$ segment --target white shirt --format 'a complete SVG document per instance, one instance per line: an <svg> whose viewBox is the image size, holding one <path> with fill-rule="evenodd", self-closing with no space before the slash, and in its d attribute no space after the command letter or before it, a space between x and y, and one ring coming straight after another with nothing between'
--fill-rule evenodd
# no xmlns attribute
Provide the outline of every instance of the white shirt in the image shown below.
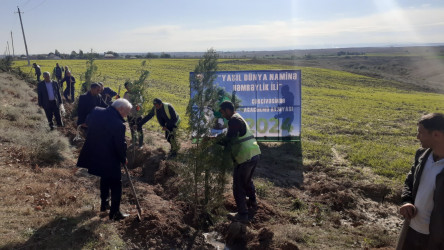
<svg viewBox="0 0 444 250"><path fill-rule="evenodd" d="M420 180L414 204L417 210L417 214L411 219L410 223L410 227L416 231L423 234L429 234L430 215L433 209L434 203L433 199L435 187L436 180L436 176L443 170L444 166L444 158L436 162L433 159L433 151L427 159Z"/></svg>
<svg viewBox="0 0 444 250"><path fill-rule="evenodd" d="M54 91L53 86L51 81L49 82L45 82L47 91L48 93L48 99L51 101L55 100L54 93Z"/></svg>

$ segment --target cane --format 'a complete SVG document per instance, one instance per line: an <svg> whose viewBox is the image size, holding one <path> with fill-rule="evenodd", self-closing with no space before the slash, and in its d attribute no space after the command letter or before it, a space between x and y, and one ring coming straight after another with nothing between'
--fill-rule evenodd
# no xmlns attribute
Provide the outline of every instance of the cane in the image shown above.
<svg viewBox="0 0 444 250"><path fill-rule="evenodd" d="M137 211L138 220L140 221L142 220L141 213L142 215L142 211L136 194L135 189L131 180L128 169L126 165L127 164L123 164L125 170L128 178L133 195L135 198L136 203Z"/></svg>
<svg viewBox="0 0 444 250"><path fill-rule="evenodd" d="M409 230L410 221L409 219L405 219L403 223L403 225L400 232L397 243L396 250L402 250L406 239L408 228Z"/></svg>

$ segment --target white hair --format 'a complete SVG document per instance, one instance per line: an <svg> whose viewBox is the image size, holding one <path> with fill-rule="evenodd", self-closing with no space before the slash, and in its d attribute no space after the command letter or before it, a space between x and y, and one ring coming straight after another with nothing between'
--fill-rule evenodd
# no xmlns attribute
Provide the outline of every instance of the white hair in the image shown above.
<svg viewBox="0 0 444 250"><path fill-rule="evenodd" d="M43 76L47 75L50 76L50 73L48 72L43 72Z"/></svg>
<svg viewBox="0 0 444 250"><path fill-rule="evenodd" d="M116 100L112 103L112 107L117 108L115 109L123 108L128 109L132 109L132 104L127 100L123 98L120 98Z"/></svg>

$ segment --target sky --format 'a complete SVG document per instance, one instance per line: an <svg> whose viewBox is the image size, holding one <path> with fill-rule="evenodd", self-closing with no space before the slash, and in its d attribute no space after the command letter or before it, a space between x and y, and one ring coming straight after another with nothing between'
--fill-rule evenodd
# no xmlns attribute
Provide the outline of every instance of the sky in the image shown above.
<svg viewBox="0 0 444 250"><path fill-rule="evenodd" d="M0 0L0 53L4 55L8 41L12 52L11 30L13 34L15 54L24 54L25 50L17 7L23 12L22 17L29 53L34 54L54 52L55 49L63 53L82 50L86 52L92 50L99 53L107 51L125 52L203 52L210 48L221 51L283 50L292 49L333 48L373 46L392 46L409 44L444 43L444 0L438 0L268 0L186 0L78 0L74 1L62 0Z"/></svg>

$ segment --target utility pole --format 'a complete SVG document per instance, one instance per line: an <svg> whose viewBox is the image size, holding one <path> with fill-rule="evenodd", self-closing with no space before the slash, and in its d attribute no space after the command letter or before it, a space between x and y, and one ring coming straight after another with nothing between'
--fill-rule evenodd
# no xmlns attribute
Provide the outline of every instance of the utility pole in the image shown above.
<svg viewBox="0 0 444 250"><path fill-rule="evenodd" d="M13 39L12 30L11 33L11 39L12 45L13 55L13 59L15 57L15 53Z"/></svg>
<svg viewBox="0 0 444 250"><path fill-rule="evenodd" d="M28 51L25 35L22 21L21 14L19 7L17 5L19 17L20 19L21 25L24 41L26 52L28 64L29 67L30 65L30 61Z"/></svg>
<svg viewBox="0 0 444 250"><path fill-rule="evenodd" d="M9 41L7 41L7 46L8 56L10 56L10 52Z"/></svg>

